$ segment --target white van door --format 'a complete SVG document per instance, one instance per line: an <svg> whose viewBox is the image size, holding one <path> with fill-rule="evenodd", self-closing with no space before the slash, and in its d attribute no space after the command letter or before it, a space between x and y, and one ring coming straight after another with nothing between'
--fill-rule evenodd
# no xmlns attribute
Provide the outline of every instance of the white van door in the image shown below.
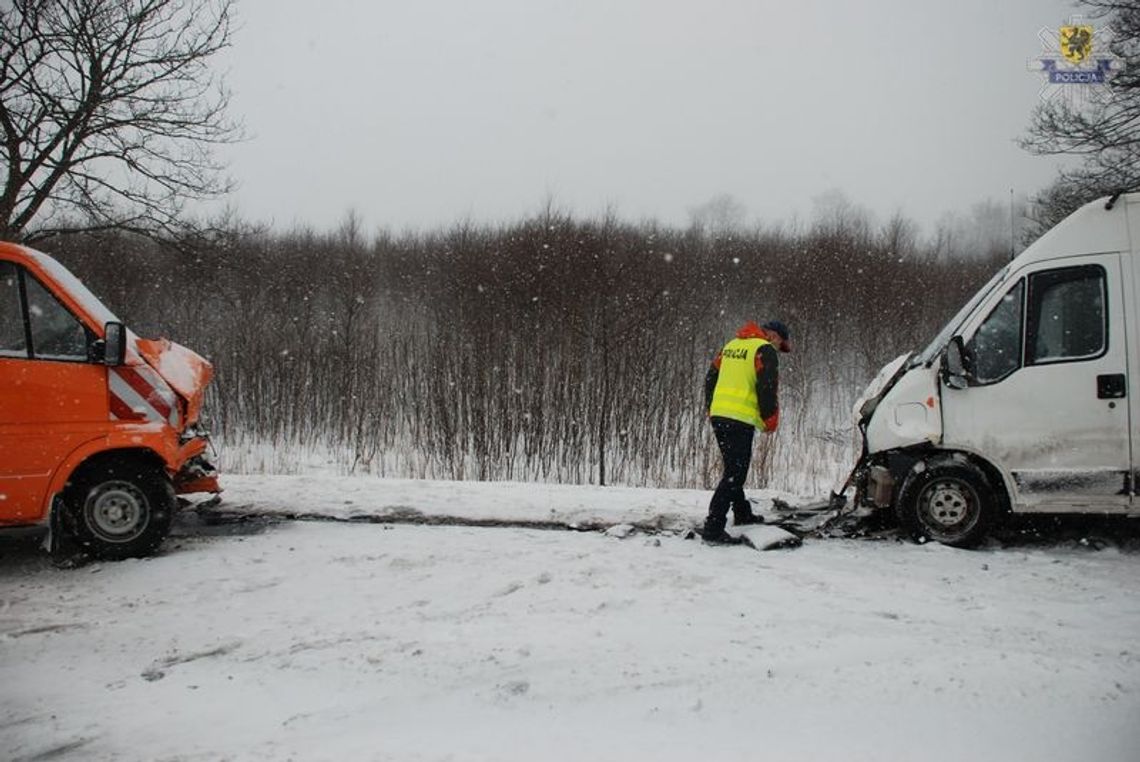
<svg viewBox="0 0 1140 762"><path fill-rule="evenodd" d="M1002 470L1015 511L1068 512L1125 512L1131 504L1130 419L1123 282L1120 253L1109 253L1037 262L1012 275L1008 286L962 331L973 381L966 389L956 390L943 386L944 447L974 451Z"/></svg>

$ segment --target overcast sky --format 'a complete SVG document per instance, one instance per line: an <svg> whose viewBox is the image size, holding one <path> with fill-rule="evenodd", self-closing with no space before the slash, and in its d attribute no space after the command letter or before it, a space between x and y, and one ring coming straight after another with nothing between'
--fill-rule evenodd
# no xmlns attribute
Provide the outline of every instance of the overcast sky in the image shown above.
<svg viewBox="0 0 1140 762"><path fill-rule="evenodd" d="M882 217L900 209L927 227L948 211L964 211L985 197L1007 203L1011 187L1020 195L1047 185L1057 166L1054 160L1030 156L1016 145L1043 84L1026 62L1043 51L1037 32L1066 22L1074 7L1058 0L925 2L918 0L689 0L322 0L240 0L234 47L225 55L234 116L244 120L250 139L225 151L240 189L232 201L241 216L286 228L298 223L331 229L353 208L369 229L446 226L458 220L511 221L538 210L546 199L585 217L613 206L622 218L686 225L691 209L720 194L731 194L747 209L748 219L773 222L811 214L812 198L836 188Z"/></svg>

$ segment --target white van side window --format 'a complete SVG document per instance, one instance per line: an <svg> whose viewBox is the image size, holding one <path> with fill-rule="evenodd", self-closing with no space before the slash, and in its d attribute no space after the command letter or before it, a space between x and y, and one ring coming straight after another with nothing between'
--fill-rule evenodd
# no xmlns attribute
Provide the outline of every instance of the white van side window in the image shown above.
<svg viewBox="0 0 1140 762"><path fill-rule="evenodd" d="M23 311L20 294L18 273L15 265L9 262L0 262L0 357L11 357L26 358L28 354Z"/></svg>
<svg viewBox="0 0 1140 762"><path fill-rule="evenodd" d="M88 338L87 331L75 316L69 311L32 276L24 275L29 320L31 328L33 356L38 359L84 361L88 359Z"/></svg>
<svg viewBox="0 0 1140 762"><path fill-rule="evenodd" d="M1022 324L1024 280L1019 280L993 309L966 346L966 355L971 365L975 381L980 384L989 384L1002 380L1021 366L1022 344Z"/></svg>
<svg viewBox="0 0 1140 762"><path fill-rule="evenodd" d="M1100 356L1107 349L1106 296L1105 270L1097 265L1066 268L1035 273L1030 277L1029 304L1027 328L1027 364L1033 364L1090 359Z"/></svg>

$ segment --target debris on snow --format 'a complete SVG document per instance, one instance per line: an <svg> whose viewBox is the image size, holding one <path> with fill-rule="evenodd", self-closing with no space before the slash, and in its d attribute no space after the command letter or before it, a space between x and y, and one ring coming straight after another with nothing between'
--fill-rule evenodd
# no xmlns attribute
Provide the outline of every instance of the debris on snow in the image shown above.
<svg viewBox="0 0 1140 762"><path fill-rule="evenodd" d="M636 528L632 525L627 523L623 523L612 526L612 527L605 531L606 536L613 537L619 539L625 539L636 533Z"/></svg>

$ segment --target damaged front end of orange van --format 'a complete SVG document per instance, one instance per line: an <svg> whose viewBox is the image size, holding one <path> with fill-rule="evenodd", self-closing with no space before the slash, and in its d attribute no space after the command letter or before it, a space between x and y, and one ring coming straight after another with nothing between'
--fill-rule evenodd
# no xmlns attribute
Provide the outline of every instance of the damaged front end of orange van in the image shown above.
<svg viewBox="0 0 1140 762"><path fill-rule="evenodd" d="M214 371L210 363L193 351L165 339L141 339L128 329L70 272L50 256L23 246L0 243L0 531L11 533L47 530L54 543L67 533L94 556L113 559L152 554L168 535L180 494L220 492L216 470L207 458L208 436L199 425L204 393Z"/></svg>

